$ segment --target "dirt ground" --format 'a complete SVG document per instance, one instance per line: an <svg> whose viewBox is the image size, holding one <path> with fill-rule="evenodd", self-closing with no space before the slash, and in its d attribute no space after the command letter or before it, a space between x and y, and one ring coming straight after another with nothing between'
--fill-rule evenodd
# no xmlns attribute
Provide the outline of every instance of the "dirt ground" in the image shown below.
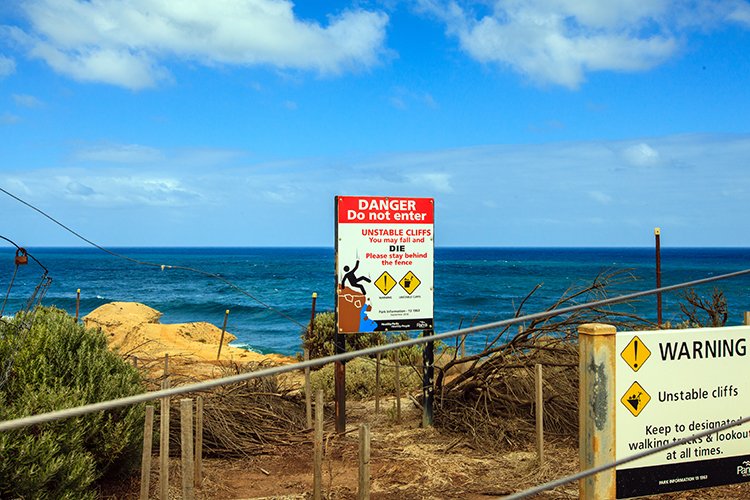
<svg viewBox="0 0 750 500"><path fill-rule="evenodd" d="M358 425L367 422L371 429L371 499L454 499L475 500L505 496L577 472L578 458L575 442L547 438L545 445L545 461L540 468L535 449L484 451L476 450L459 436L444 434L438 430L421 428L421 411L409 400L403 399L401 423L395 421L394 400L383 399L380 413L375 414L373 401L347 403L347 433L340 437L331 432L326 436L323 469L323 497L330 499L357 499L358 469ZM232 460L213 458L204 459L203 483L195 492L196 499L309 499L313 488L312 443L300 446L277 448L273 453ZM662 495L657 498L692 500L705 499L737 499L750 498L750 485L746 484ZM133 477L121 483L108 485L102 493L105 498L138 499L141 478ZM535 495L537 499L570 499L578 497L578 483L569 483L551 491ZM178 457L172 457L170 468L170 498L181 498L181 475ZM155 455L151 478L150 498L158 498L158 459ZM326 430L333 428L333 421L326 421Z"/></svg>
<svg viewBox="0 0 750 500"><path fill-rule="evenodd" d="M377 413L374 401L347 401L347 432L340 436L332 432L333 422L327 419L323 468L323 496L329 499L357 499L358 471L358 430L361 423L368 423L371 429L370 490L372 499L459 499L471 500L505 496L578 471L577 442L546 437L545 442L545 458L541 466L531 443L524 449L478 450L463 436L444 433L434 428L421 428L421 410L409 397L403 397L401 420L396 421L395 398L383 398ZM215 360L222 331L207 323L168 325L159 324L160 313L142 304L128 303L112 303L99 308L83 319L87 325L102 328L114 349L130 359L136 355L153 375L162 375L164 354L169 354L170 374L192 380L220 376L220 364ZM277 447L267 454L230 459L204 458L203 482L195 491L196 499L248 499L271 498L285 499L310 498L313 487L313 448L311 440L301 445ZM750 498L750 483L670 494L659 497L674 499L733 499ZM140 473L134 476L104 485L100 493L103 498L122 499L139 499ZM226 345L233 336L227 334L222 345L222 361L242 363L262 360L268 357ZM181 498L181 477L179 456L170 459L170 498ZM578 483L570 483L539 495L534 498L570 499L578 497ZM158 498L158 458L155 454L150 479L150 498ZM272 355L273 362L291 362L290 358Z"/></svg>
<svg viewBox="0 0 750 500"><path fill-rule="evenodd" d="M503 496L574 471L578 453L565 442L548 442L546 452L549 457L540 469L534 450L507 451L492 453L476 451L458 436L447 435L433 428L421 429L421 412L412 401L403 398L401 421L396 423L395 400L384 398L381 402L380 412L376 414L373 401L347 403L347 433L339 436L332 432L326 434L323 467L323 492L325 498L356 499L358 479L358 428L361 423L369 423L371 430L371 498L426 499L460 498L469 500ZM310 498L313 486L313 444L293 447L279 447L271 454L229 460L213 458L204 459L203 484L196 491L196 499ZM138 498L140 477L134 477L123 483L109 486L102 494L118 498ZM170 498L181 498L181 475L178 457L172 457L170 469ZM571 484L538 498L573 498L577 496L577 485ZM158 498L158 460L155 456L151 477L151 498ZM326 420L326 429L331 430L334 422Z"/></svg>

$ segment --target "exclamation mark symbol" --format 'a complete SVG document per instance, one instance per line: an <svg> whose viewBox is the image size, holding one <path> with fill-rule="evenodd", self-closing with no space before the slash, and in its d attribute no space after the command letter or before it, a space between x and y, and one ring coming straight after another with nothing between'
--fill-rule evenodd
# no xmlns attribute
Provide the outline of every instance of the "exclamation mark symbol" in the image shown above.
<svg viewBox="0 0 750 500"><path fill-rule="evenodd" d="M638 355L638 340L634 340L634 360L637 361ZM638 363L636 362L634 362L633 366L634 368L638 368Z"/></svg>

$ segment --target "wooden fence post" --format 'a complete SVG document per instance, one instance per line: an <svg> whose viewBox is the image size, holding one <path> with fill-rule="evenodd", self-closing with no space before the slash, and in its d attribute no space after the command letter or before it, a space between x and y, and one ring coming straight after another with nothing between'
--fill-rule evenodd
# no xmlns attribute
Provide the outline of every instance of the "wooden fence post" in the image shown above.
<svg viewBox="0 0 750 500"><path fill-rule="evenodd" d="M616 330L614 326L603 324L583 324L578 327L579 339L579 450L580 469L585 470L615 461L615 406L617 398L615 391ZM607 470L580 480L579 485L579 498L594 500L615 499L616 493L615 468Z"/></svg>
<svg viewBox="0 0 750 500"><path fill-rule="evenodd" d="M311 387L310 368L308 367L304 369L305 385L305 394L306 416L306 428L308 429L312 428L312 400ZM309 350L306 346L304 349L304 360L309 362L310 356Z"/></svg>
<svg viewBox="0 0 750 500"><path fill-rule="evenodd" d="M182 483L182 498L185 500L194 500L194 490L195 478L193 440L193 400L188 398L180 399L181 435L181 461Z"/></svg>
<svg viewBox="0 0 750 500"><path fill-rule="evenodd" d="M203 444L203 407L204 403L203 396L198 396L196 402L195 436L195 485L198 489L202 486L203 472L202 458Z"/></svg>
<svg viewBox="0 0 750 500"><path fill-rule="evenodd" d="M151 457L152 451L153 429L154 407L148 404L145 408L145 417L143 443L141 471L141 477L140 500L148 500L150 487Z"/></svg>
<svg viewBox="0 0 750 500"><path fill-rule="evenodd" d="M541 364L535 364L535 406L536 428L536 442L539 466L541 467L544 463L544 439L543 416L544 412L543 393L543 373Z"/></svg>
<svg viewBox="0 0 750 500"><path fill-rule="evenodd" d="M323 423L324 419L323 410L323 391L319 390L316 395L315 416L314 451L314 465L313 492L313 500L322 500L322 469L323 447Z"/></svg>
<svg viewBox="0 0 750 500"><path fill-rule="evenodd" d="M161 398L160 411L160 471L159 475L160 485L160 496L161 500L168 500L169 480L169 443L170 421L170 397ZM161 389L166 389L170 388L170 381L167 376L161 383Z"/></svg>
<svg viewBox="0 0 750 500"><path fill-rule="evenodd" d="M358 500L369 500L370 496L370 430L368 424L361 424L359 430L359 471L358 494Z"/></svg>
<svg viewBox="0 0 750 500"><path fill-rule="evenodd" d="M379 414L380 404L380 395L381 383L380 379L381 363L381 354L379 351L376 355L376 363L375 386L375 411L376 415Z"/></svg>

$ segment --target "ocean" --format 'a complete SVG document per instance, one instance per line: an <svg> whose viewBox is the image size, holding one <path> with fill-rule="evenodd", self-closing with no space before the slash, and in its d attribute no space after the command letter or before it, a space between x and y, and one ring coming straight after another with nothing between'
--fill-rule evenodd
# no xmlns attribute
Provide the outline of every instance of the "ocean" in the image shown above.
<svg viewBox="0 0 750 500"><path fill-rule="evenodd" d="M82 317L101 305L114 301L138 301L163 312L162 323L205 321L221 327L226 309L230 309L227 330L238 337L234 344L264 353L273 352L290 355L301 351L300 332L310 317L312 292L318 293L317 312L333 310L335 282L333 248L117 248L111 250L140 261L192 268L222 276L248 293L241 293L220 280L186 270L140 265L93 248L28 248L29 253L48 269L52 283L42 303L75 313L76 290L81 289L80 313ZM509 318L520 302L537 284L543 285L523 307L527 314L547 308L570 287L589 284L598 274L614 270L627 270L635 280L610 287L608 296L655 288L655 251L650 248L451 248L435 248L434 330L439 333L471 324L482 324ZM662 286L709 277L750 268L750 248L662 248ZM20 267L12 287L15 249L7 247L0 250L0 288L9 292L4 314L12 314L23 307L43 272L33 260ZM715 286L724 292L729 306L729 325L742 324L744 311L750 311L750 275L698 287L699 295L709 295ZM680 291L663 295L663 319L674 323L683 320L679 307ZM652 296L619 308L656 321L656 299ZM487 335L480 333L467 339L467 350L474 353L483 347Z"/></svg>

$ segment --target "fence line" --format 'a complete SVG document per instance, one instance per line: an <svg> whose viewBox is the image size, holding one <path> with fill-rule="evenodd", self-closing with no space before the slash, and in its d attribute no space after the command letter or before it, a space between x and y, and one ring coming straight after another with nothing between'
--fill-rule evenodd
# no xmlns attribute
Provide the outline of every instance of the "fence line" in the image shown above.
<svg viewBox="0 0 750 500"><path fill-rule="evenodd" d="M446 332L425 337L418 337L395 343L381 345L297 363L260 370L168 389L150 392L118 399L96 403L0 422L0 432L92 413L150 401L165 397L171 397L192 392L205 391L216 387L308 368L314 368L338 361L346 361L357 357L374 355L390 350L402 348L429 342L434 342L495 328L541 319L547 319L576 311L619 303L657 293L681 289L750 274L750 268L731 273L619 296L552 310L535 313L499 321Z"/></svg>
<svg viewBox="0 0 750 500"><path fill-rule="evenodd" d="M562 478L551 481L527 490L503 497L506 500L516 500L526 498L557 487L604 471L672 448L683 445L700 438L737 426L750 422L750 416L737 420L715 428L704 431L657 447L652 449L637 453L610 463L605 464Z"/></svg>

